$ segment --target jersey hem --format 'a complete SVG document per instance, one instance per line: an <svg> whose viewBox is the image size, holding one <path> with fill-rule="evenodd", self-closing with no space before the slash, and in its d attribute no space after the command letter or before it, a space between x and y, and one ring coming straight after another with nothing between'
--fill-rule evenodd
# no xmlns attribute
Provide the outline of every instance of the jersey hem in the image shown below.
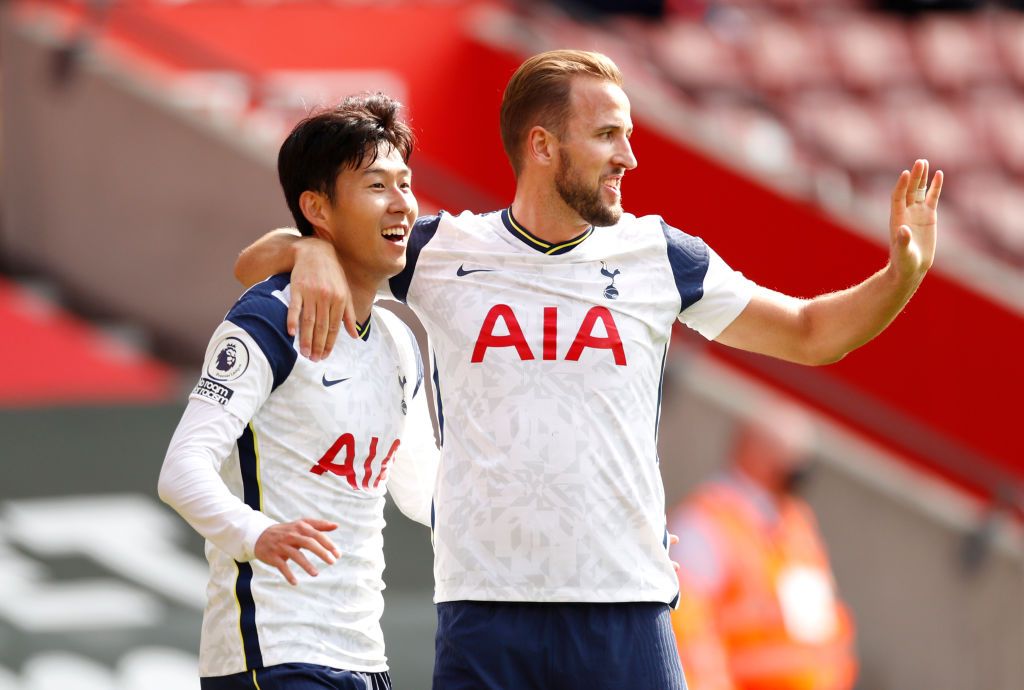
<svg viewBox="0 0 1024 690"><path fill-rule="evenodd" d="M389 667L386 661L375 664L357 663L347 663L342 659L325 655L313 655L309 656L295 655L286 655L279 658L264 654L264 663L254 670L261 670L268 667L292 663L317 665L331 668L336 670L374 673L389 672ZM215 671L203 669L201 665L199 674L199 678L214 678L232 675L253 670L242 667L233 667L227 670L219 669Z"/></svg>

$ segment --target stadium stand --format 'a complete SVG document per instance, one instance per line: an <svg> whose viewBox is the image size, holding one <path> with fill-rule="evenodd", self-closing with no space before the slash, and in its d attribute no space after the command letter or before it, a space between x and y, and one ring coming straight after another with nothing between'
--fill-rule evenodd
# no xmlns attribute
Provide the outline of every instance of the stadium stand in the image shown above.
<svg viewBox="0 0 1024 690"><path fill-rule="evenodd" d="M871 10L866 3L734 3L711 3L702 15L668 17L667 26L651 28L654 58L668 78L699 102L720 90L741 91L746 99L757 101L788 127L810 171L825 163L849 177L855 193L848 204L861 205L862 176L898 166L913 151L928 151L934 163L950 173L996 168L1019 184L1020 131L1008 123L1024 101L1021 77L1022 18L1019 12L994 8L967 14L890 15ZM1024 236L1024 222L1003 217L1001 225L967 212L947 226L955 236L977 235L969 244L983 249L994 261L1024 267L1024 256L1004 236ZM694 38L693 53L671 37ZM704 73L699 67L704 59L715 64ZM954 193L950 206L961 203Z"/></svg>

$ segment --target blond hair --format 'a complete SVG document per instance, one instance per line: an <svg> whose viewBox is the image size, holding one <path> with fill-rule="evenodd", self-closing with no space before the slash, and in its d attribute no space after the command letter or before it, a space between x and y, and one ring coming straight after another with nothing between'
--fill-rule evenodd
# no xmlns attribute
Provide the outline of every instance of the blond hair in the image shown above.
<svg viewBox="0 0 1024 690"><path fill-rule="evenodd" d="M587 76L611 82L621 87L623 83L621 72L611 59L600 53L575 50L555 50L538 54L526 60L514 73L504 91L500 114L500 130L504 149L517 176L521 171L522 146L527 134L532 127L539 125L559 136L564 136L564 125L568 117L571 80L578 76Z"/></svg>

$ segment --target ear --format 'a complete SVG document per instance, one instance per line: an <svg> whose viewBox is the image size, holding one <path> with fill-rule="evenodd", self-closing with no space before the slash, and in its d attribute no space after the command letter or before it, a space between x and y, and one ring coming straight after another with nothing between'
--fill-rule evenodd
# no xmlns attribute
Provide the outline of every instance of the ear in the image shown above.
<svg viewBox="0 0 1024 690"><path fill-rule="evenodd" d="M527 150L527 158L542 166L548 166L552 164L555 158L557 149L558 142L557 138L553 133L541 126L537 125L530 129L526 136Z"/></svg>
<svg viewBox="0 0 1024 690"><path fill-rule="evenodd" d="M324 194L306 189L299 197L299 206L306 220L314 227L316 236L330 241L332 237L329 227L329 202Z"/></svg>

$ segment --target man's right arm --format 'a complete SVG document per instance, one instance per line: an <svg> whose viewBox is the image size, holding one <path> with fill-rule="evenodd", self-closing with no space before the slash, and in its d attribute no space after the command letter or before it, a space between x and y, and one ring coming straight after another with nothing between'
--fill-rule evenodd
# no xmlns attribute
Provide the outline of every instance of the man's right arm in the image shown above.
<svg viewBox="0 0 1024 690"><path fill-rule="evenodd" d="M234 275L244 286L249 287L272 275L291 272L291 298L287 319L288 333L293 336L298 332L300 353L314 361L319 361L328 355L333 347L342 324L352 338L358 337L356 321L344 273L333 246L324 240L312 237L302 237L294 228L281 228L268 233L241 252L234 266Z"/></svg>
<svg viewBox="0 0 1024 690"><path fill-rule="evenodd" d="M218 473L218 469L244 427L242 422L220 406L192 398L188 404L169 445L159 477L158 492L160 498L177 512L201 535L237 561L244 562L254 558L255 543L264 530L277 523L266 515L250 507L230 492Z"/></svg>
<svg viewBox="0 0 1024 690"><path fill-rule="evenodd" d="M281 524L261 512L250 507L228 490L217 469L246 425L221 406L192 398L185 410L169 446L158 480L158 493L161 499L175 510L200 534L236 561L245 562L256 558L277 568L293 586L298 582L286 562L291 559L313 577L318 571L300 551L305 548L330 565L340 555L333 543L322 533L336 529L337 525L329 521L307 518Z"/></svg>
<svg viewBox="0 0 1024 690"><path fill-rule="evenodd" d="M273 328L266 327L267 307L254 298L240 301L216 331L207 350L201 376L170 443L158 480L158 495L206 539L238 562L256 558L277 568L292 585L298 582L286 563L291 560L315 577L316 570L300 550L305 548L331 564L339 553L323 532L337 528L333 522L307 518L281 524L232 493L220 475L220 469L252 417L271 394L276 381L285 379L295 359L291 341ZM285 307L272 297L264 302L277 310L279 324Z"/></svg>

